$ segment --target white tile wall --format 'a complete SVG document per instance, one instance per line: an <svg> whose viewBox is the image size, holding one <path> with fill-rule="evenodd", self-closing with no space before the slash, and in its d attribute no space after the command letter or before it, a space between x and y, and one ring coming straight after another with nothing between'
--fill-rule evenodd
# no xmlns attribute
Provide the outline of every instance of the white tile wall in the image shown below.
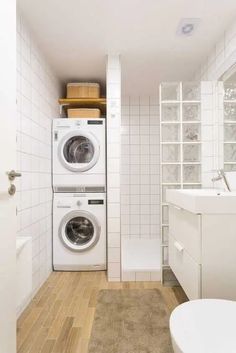
<svg viewBox="0 0 236 353"><path fill-rule="evenodd" d="M52 118L58 117L58 107L57 100L60 94L60 86L58 81L55 77L36 43L22 16L18 13L17 26L17 168L22 174L22 178L17 182L18 236L32 236L33 289L32 295L36 292L49 275L52 269L52 235L51 212L52 189L51 188L51 122Z"/></svg>
<svg viewBox="0 0 236 353"><path fill-rule="evenodd" d="M201 127L202 151L201 155L202 167L202 187L221 187L221 183L212 183L212 179L216 174L216 170L223 168L223 86L222 82L216 81L203 81L201 84L201 122L202 120Z"/></svg>
<svg viewBox="0 0 236 353"><path fill-rule="evenodd" d="M124 97L122 100L121 141L121 236L127 238L154 238L159 237L159 221L160 209L159 186L160 167L159 148L159 114L158 97Z"/></svg>
<svg viewBox="0 0 236 353"><path fill-rule="evenodd" d="M120 116L121 94L121 75L120 60L119 56L115 56L109 55L107 62L107 165L108 169L107 178L108 218L107 222L108 228L108 281L120 281L120 204Z"/></svg>
<svg viewBox="0 0 236 353"><path fill-rule="evenodd" d="M195 80L218 80L232 65L236 63L236 20L227 30L226 30L222 36L218 41L211 52L210 52L208 56L201 65L195 74L194 77Z"/></svg>

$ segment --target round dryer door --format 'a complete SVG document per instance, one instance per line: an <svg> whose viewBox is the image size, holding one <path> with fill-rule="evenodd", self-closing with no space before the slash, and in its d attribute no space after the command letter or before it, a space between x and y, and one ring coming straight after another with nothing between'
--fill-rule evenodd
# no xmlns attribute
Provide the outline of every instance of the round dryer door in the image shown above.
<svg viewBox="0 0 236 353"><path fill-rule="evenodd" d="M92 168L97 162L99 157L100 151L99 143L95 137L90 133L85 132L81 131L75 131L77 132L72 132L66 135L60 143L58 153L59 153L59 157L63 165L68 169L72 171L76 171L80 172L86 171Z"/></svg>
<svg viewBox="0 0 236 353"><path fill-rule="evenodd" d="M99 239L100 235L100 230L101 232L100 226L95 216L87 212L81 211L74 211L69 213L62 219L59 230L59 234L63 243L66 247L70 249L78 252L87 250L95 246Z"/></svg>

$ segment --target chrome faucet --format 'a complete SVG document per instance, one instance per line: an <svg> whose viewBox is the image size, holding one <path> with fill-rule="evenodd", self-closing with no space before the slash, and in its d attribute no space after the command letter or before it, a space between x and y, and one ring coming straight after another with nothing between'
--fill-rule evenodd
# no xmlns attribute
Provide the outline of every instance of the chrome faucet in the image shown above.
<svg viewBox="0 0 236 353"><path fill-rule="evenodd" d="M214 177L211 179L212 181L213 182L221 180L223 180L224 183L228 191L231 192L231 191L226 175L223 169L221 169L217 170L217 172L218 176L216 177Z"/></svg>

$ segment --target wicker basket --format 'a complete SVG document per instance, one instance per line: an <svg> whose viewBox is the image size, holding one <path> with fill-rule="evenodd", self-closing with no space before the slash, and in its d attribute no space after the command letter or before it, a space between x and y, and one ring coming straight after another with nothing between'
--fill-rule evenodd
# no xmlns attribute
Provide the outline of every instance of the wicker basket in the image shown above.
<svg viewBox="0 0 236 353"><path fill-rule="evenodd" d="M72 108L74 109L69 109L67 110L67 114L68 118L100 118L101 114L100 110L98 109L79 108L78 108Z"/></svg>
<svg viewBox="0 0 236 353"><path fill-rule="evenodd" d="M99 98L100 96L100 88L99 84L95 83L68 83L67 86L67 98Z"/></svg>

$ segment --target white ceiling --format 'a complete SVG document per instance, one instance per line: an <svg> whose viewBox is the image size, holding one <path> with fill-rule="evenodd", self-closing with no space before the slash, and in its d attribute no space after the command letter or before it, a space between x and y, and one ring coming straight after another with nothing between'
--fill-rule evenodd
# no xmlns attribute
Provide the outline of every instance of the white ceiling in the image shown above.
<svg viewBox="0 0 236 353"><path fill-rule="evenodd" d="M60 79L64 81L79 80L92 80L104 82L105 78L105 70L106 54L121 54L122 66L122 81L124 94L138 94L142 95L155 94L159 83L163 81L190 79L202 61L208 54L216 42L236 16L236 0L230 0L91 0L18 0L19 6L46 56ZM201 22L195 34L189 37L181 37L176 35L176 31L179 21L183 18L200 18Z"/></svg>

